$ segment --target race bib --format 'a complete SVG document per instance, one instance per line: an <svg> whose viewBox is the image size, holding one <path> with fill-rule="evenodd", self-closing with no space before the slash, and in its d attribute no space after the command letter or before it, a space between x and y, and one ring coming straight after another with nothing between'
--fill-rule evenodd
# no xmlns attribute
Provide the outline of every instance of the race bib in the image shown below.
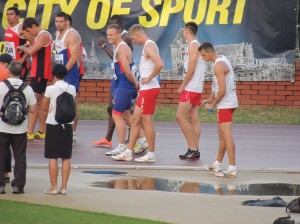
<svg viewBox="0 0 300 224"><path fill-rule="evenodd" d="M54 54L55 63L58 64L64 64L64 61L63 54Z"/></svg>
<svg viewBox="0 0 300 224"><path fill-rule="evenodd" d="M115 72L115 67L114 63L111 63L111 68L113 75L112 74L112 79L117 80L117 76Z"/></svg>
<svg viewBox="0 0 300 224"><path fill-rule="evenodd" d="M14 42L6 42L6 53L10 54L14 60L15 58L16 60L16 50Z"/></svg>

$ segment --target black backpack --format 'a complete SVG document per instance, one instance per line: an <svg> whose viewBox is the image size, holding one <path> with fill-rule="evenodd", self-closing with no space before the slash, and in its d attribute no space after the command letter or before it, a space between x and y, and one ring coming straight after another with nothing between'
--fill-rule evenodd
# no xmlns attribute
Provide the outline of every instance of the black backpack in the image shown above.
<svg viewBox="0 0 300 224"><path fill-rule="evenodd" d="M60 88L57 86L63 93L62 93L57 97L56 102L56 107L55 120L60 124L64 124L69 123L73 121L76 115L75 105L74 96L67 92L68 88L66 91L64 91Z"/></svg>
<svg viewBox="0 0 300 224"><path fill-rule="evenodd" d="M293 213L300 213L300 197L299 197L295 199L290 202L286 207L286 212Z"/></svg>
<svg viewBox="0 0 300 224"><path fill-rule="evenodd" d="M26 98L23 92L27 85L25 82L23 83L16 89L12 86L8 80L3 80L3 81L9 89L9 90L5 96L3 102L3 104L0 110L1 112L1 118L3 122L13 125L19 125L26 119L27 111L26 102Z"/></svg>

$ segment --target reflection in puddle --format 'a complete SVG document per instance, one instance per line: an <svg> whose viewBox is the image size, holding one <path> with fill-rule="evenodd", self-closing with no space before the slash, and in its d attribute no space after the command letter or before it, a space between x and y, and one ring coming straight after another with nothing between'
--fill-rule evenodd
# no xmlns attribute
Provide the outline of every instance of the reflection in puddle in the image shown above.
<svg viewBox="0 0 300 224"><path fill-rule="evenodd" d="M114 189L135 190L148 190L170 192L193 193L215 194L220 195L270 195L295 196L300 195L300 185L295 184L277 183L246 184L238 185L218 185L206 184L194 182L189 182L158 178L152 178L142 177L144 178L139 178L117 179L106 182L94 182L91 186L97 187Z"/></svg>

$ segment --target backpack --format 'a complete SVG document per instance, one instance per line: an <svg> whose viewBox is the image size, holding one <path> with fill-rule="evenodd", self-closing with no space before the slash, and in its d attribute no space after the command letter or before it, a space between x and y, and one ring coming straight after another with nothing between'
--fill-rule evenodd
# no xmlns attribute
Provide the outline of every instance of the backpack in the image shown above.
<svg viewBox="0 0 300 224"><path fill-rule="evenodd" d="M57 86L62 92L57 98L56 101L56 107L55 120L60 124L64 124L69 123L73 121L76 115L75 105L74 96L67 92L68 88L66 91L64 91L60 88Z"/></svg>
<svg viewBox="0 0 300 224"><path fill-rule="evenodd" d="M298 198L297 198L291 201L286 207L286 212L293 213L300 213L300 197Z"/></svg>
<svg viewBox="0 0 300 224"><path fill-rule="evenodd" d="M292 220L290 216L287 217L281 217L276 219L273 223L274 224L293 224L295 223L293 219Z"/></svg>
<svg viewBox="0 0 300 224"><path fill-rule="evenodd" d="M3 122L13 125L21 125L26 118L27 112L26 102L26 98L23 92L24 88L25 89L27 85L24 81L17 89L14 88L8 80L3 80L3 81L9 89L9 90L4 97L3 104L0 110L1 112L1 118Z"/></svg>

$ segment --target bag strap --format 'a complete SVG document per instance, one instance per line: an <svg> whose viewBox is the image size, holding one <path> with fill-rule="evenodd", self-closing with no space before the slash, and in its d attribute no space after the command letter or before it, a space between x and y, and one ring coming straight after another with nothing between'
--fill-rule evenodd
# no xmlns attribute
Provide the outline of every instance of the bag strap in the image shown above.
<svg viewBox="0 0 300 224"><path fill-rule="evenodd" d="M4 80L3 81L9 89L10 90L15 90L14 86L6 79ZM18 90L22 91L22 93L24 89L25 89L27 85L24 81L18 88Z"/></svg>
<svg viewBox="0 0 300 224"><path fill-rule="evenodd" d="M7 79L3 80L3 81L9 89L10 90L14 90L15 89Z"/></svg>

